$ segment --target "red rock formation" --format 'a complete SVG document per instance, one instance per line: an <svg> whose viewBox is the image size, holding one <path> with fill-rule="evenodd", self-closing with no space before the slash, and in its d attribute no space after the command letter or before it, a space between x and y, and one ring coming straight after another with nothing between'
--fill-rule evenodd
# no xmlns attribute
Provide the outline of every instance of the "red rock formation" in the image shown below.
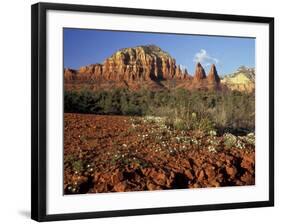
<svg viewBox="0 0 281 224"><path fill-rule="evenodd" d="M125 86L131 89L139 89L144 85L151 89L172 88L199 89L205 90L212 89L217 89L220 85L220 80L215 65L212 65L207 78L204 69L200 63L197 63L195 71L194 77L189 75L186 69L183 70L169 54L158 47L154 45L146 45L130 48L125 48L118 51L108 58L101 64L93 64L81 67L77 70L69 69L64 69L64 79L66 84L69 83L68 88L71 89L74 85L78 84L81 86L84 84L90 84L92 89L101 88L108 88L121 87ZM162 81L168 81L163 85ZM109 86L108 81L112 81Z"/></svg>
<svg viewBox="0 0 281 224"><path fill-rule="evenodd" d="M186 68L185 70L184 68L183 77L185 79L187 79L189 75Z"/></svg>
<svg viewBox="0 0 281 224"><path fill-rule="evenodd" d="M176 69L175 74L175 78L179 79L183 79L184 77L184 75L181 70L180 66L177 66Z"/></svg>
<svg viewBox="0 0 281 224"><path fill-rule="evenodd" d="M211 67L208 75L207 78L209 84L216 84L220 83L220 77L218 75L216 68L214 64L213 63Z"/></svg>
<svg viewBox="0 0 281 224"><path fill-rule="evenodd" d="M204 69L200 63L198 62L196 66L195 73L193 80L194 83L198 83L202 81L204 79L206 79L206 74Z"/></svg>
<svg viewBox="0 0 281 224"><path fill-rule="evenodd" d="M70 81L75 80L76 78L76 72L77 74L76 70L71 69L67 68L65 69L64 70L64 79Z"/></svg>
<svg viewBox="0 0 281 224"><path fill-rule="evenodd" d="M166 52L165 52L158 47L154 45L149 45L145 46L140 46L132 48L125 48L120 50L115 53L110 57L105 60L103 64L93 64L88 66L84 66L80 68L77 72L76 80L86 80L99 79L130 82L137 81L144 81L155 80L159 81L163 80L174 79L174 78L183 79L188 72L183 73L180 68L180 67L176 65L176 61ZM68 71L65 75L65 80L68 81L75 77L71 77Z"/></svg>
<svg viewBox="0 0 281 224"><path fill-rule="evenodd" d="M122 49L114 54L110 57L106 59L103 65L103 76L107 79L117 80L134 81L139 80L143 81L152 80L160 80L172 78L175 74L176 67L176 63L174 59L167 53L163 51L158 47L154 45L150 45L146 46L141 46L133 48L128 48Z"/></svg>
<svg viewBox="0 0 281 224"><path fill-rule="evenodd" d="M100 64L90 64L92 65L80 67L78 71L78 75L77 79L81 80L85 80L98 79L102 78L102 65Z"/></svg>

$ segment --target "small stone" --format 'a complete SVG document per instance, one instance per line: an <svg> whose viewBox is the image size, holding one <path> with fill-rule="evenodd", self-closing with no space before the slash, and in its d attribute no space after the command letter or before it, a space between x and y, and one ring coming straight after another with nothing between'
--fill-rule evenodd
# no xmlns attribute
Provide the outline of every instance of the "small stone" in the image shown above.
<svg viewBox="0 0 281 224"><path fill-rule="evenodd" d="M194 178L194 176L190 170L187 170L184 172L187 177L189 180L193 180Z"/></svg>
<svg viewBox="0 0 281 224"><path fill-rule="evenodd" d="M113 184L114 185L118 183L123 180L123 176L122 172L117 171L116 173L112 175L111 180L111 181Z"/></svg>
<svg viewBox="0 0 281 224"><path fill-rule="evenodd" d="M251 185L255 184L255 180L253 176L248 172L245 172L241 178L242 181L246 183L246 185Z"/></svg>
<svg viewBox="0 0 281 224"><path fill-rule="evenodd" d="M216 187L220 187L221 186L219 182L215 180L213 180L209 183L213 186Z"/></svg>
<svg viewBox="0 0 281 224"><path fill-rule="evenodd" d="M118 184L114 186L114 190L117 192L124 192L127 186L127 185L126 181L122 181L124 182L119 182Z"/></svg>
<svg viewBox="0 0 281 224"><path fill-rule="evenodd" d="M199 173L198 177L198 181L202 182L204 180L205 176L204 172L202 169Z"/></svg>
<svg viewBox="0 0 281 224"><path fill-rule="evenodd" d="M165 184L167 180L167 178L164 173L155 171L156 170L152 170L152 173L151 171L150 176L156 184L161 185L165 185Z"/></svg>
<svg viewBox="0 0 281 224"><path fill-rule="evenodd" d="M148 182L146 186L147 186L147 189L151 191L151 190L155 190L156 189L156 185L150 182Z"/></svg>
<svg viewBox="0 0 281 224"><path fill-rule="evenodd" d="M232 166L227 166L226 169L227 174L229 175L231 179L235 178L236 174L237 174L237 170L236 167Z"/></svg>
<svg viewBox="0 0 281 224"><path fill-rule="evenodd" d="M206 175L207 175L209 180L210 180L214 179L216 175L215 168L212 166L207 166L207 168L205 170Z"/></svg>

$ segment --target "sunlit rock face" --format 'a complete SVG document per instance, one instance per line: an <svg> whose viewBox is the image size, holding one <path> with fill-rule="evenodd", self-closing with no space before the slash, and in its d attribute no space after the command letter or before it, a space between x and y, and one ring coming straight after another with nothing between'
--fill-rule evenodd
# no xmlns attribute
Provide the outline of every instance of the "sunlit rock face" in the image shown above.
<svg viewBox="0 0 281 224"><path fill-rule="evenodd" d="M231 90L235 90L244 92L248 92L250 93L255 91L255 69L253 68L248 68L244 66L241 66L233 73L225 76L221 81L221 83L226 86L227 86L227 88Z"/></svg>
<svg viewBox="0 0 281 224"><path fill-rule="evenodd" d="M79 80L88 79L100 79L122 81L137 81L158 80L158 81L170 79L184 79L188 75L186 70L182 71L180 67L176 65L175 59L171 57L168 53L164 51L160 48L154 45L147 45L145 46L141 46L130 48L125 48L120 50L116 52L111 56L106 59L103 64L93 64L88 66L84 66L77 70L77 75L74 77ZM65 72L65 80L72 80L73 78L69 74ZM68 71L69 69L64 70Z"/></svg>
<svg viewBox="0 0 281 224"><path fill-rule="evenodd" d="M154 45L143 45L138 47L124 48L119 50L109 57L105 59L103 63L92 64L83 66L76 70L68 68L64 68L64 80L67 85L67 89L76 89L83 88L84 84L89 86L93 89L105 88L105 89L118 87L121 88L139 89L143 87L154 90L160 90L164 88L182 88L192 90L233 90L253 92L255 87L255 73L254 69L249 68L242 66L237 71L232 74L228 75L221 79L215 65L211 65L208 76L203 67L199 62L196 64L195 71L193 76L188 73L186 69L176 64L176 60L168 53L164 51L159 47Z"/></svg>

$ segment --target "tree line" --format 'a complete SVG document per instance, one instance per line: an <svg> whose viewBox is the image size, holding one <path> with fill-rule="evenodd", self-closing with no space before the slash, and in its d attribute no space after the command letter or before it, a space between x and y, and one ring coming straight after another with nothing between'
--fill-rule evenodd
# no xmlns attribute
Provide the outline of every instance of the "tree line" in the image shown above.
<svg viewBox="0 0 281 224"><path fill-rule="evenodd" d="M100 114L105 115L119 115L142 116L148 115L166 117L167 123L179 129L209 129L215 129L223 131L240 130L254 131L255 127L255 95L236 91L221 92L217 91L189 91L184 89L180 89L160 91L152 91L143 89L138 91L131 91L127 89L115 89L109 90L92 91L88 90L74 91L64 91L64 111L74 113Z"/></svg>

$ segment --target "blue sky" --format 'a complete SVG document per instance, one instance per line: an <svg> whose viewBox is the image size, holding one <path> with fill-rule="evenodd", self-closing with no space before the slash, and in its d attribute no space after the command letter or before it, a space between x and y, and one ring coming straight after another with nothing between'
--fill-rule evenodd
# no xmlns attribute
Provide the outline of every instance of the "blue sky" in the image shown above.
<svg viewBox="0 0 281 224"><path fill-rule="evenodd" d="M158 46L163 50L169 52L172 57L176 59L176 63L186 68L190 74L194 74L194 68L197 61L200 61L208 73L210 64L216 64L219 75L227 74L236 70L239 66L244 65L250 67L255 67L255 39L251 38L226 37L212 36L167 34L136 32L108 31L102 30L64 28L64 67L76 69L82 66L97 63L101 63L108 57L121 48L134 47L140 45L154 44Z"/></svg>

